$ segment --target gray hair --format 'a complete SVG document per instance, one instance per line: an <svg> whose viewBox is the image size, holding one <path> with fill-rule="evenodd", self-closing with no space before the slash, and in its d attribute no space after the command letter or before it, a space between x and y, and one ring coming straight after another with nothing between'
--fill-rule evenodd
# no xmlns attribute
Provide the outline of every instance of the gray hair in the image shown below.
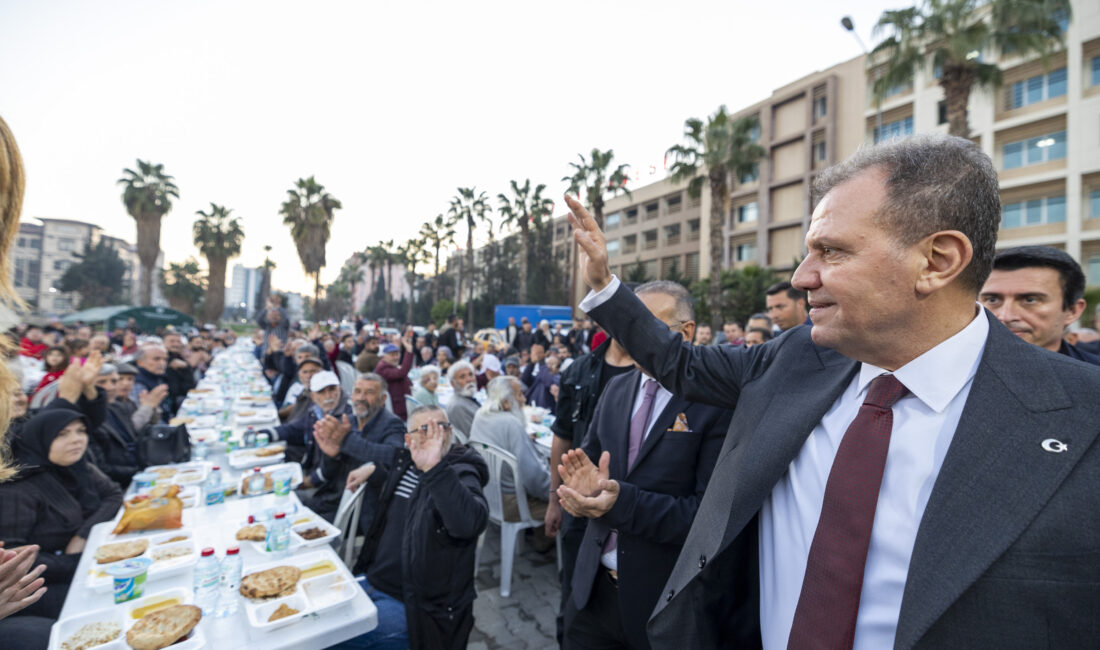
<svg viewBox="0 0 1100 650"><path fill-rule="evenodd" d="M508 412L523 422L524 418L521 406L515 396L515 389L516 385L522 385L518 379L509 375L501 375L491 380L486 387L487 398L484 404L480 407L479 412L488 413Z"/></svg>
<svg viewBox="0 0 1100 650"><path fill-rule="evenodd" d="M364 380L379 383L384 389L387 385L386 380L381 376L373 372L360 374L356 379L356 381Z"/></svg>
<svg viewBox="0 0 1100 650"><path fill-rule="evenodd" d="M874 219L889 231L897 244L907 247L936 232L956 229L968 238L973 248L973 258L959 276L959 281L977 294L992 270L998 231L1001 220L1001 205L997 174L992 162L975 143L960 137L938 134L924 134L891 141L859 150L845 161L823 171L814 182L814 205L833 189L867 170L876 169L885 174L886 201Z"/></svg>
<svg viewBox="0 0 1100 650"><path fill-rule="evenodd" d="M159 342L155 341L151 341L142 344L138 349L134 357L134 361L140 361L144 357L146 349L157 348L167 353L166 348Z"/></svg>
<svg viewBox="0 0 1100 650"><path fill-rule="evenodd" d="M469 369L476 376L477 373L472 364L468 361L462 360L451 365L448 371L447 379L448 383L452 383L454 378L458 372L464 369Z"/></svg>
<svg viewBox="0 0 1100 650"><path fill-rule="evenodd" d="M308 357L320 357L320 351L317 346L310 343L305 343L295 348L295 355L306 353Z"/></svg>
<svg viewBox="0 0 1100 650"><path fill-rule="evenodd" d="M635 289L635 295L654 294L664 295L675 299L675 315L678 320L685 321L694 321L694 308L690 292L680 283L666 280L659 280L642 284Z"/></svg>
<svg viewBox="0 0 1100 650"><path fill-rule="evenodd" d="M438 379L441 371L438 367L430 365L426 365L421 368L418 380L419 383L423 383L424 379L429 376L434 376Z"/></svg>
<svg viewBox="0 0 1100 650"><path fill-rule="evenodd" d="M117 368L114 364L110 363L104 363L99 371L98 376L104 376L113 374L117 372Z"/></svg>

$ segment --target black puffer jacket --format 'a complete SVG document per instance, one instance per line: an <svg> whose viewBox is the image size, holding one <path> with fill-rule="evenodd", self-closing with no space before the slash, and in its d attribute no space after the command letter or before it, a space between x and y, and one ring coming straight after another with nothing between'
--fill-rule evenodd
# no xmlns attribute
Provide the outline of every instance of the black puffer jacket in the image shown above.
<svg viewBox="0 0 1100 650"><path fill-rule="evenodd" d="M408 448L395 448L391 459L374 458L377 468L370 480L372 487L381 483L378 512L368 535L360 565L365 567L374 553L401 552L403 592L411 649L465 648L473 625L474 563L477 540L488 524L488 508L483 489L488 480L488 468L480 453L457 443L434 468L419 475L418 485L411 495L403 522L389 518L390 506L401 478L413 463ZM379 547L378 543L386 526L403 526L401 549Z"/></svg>

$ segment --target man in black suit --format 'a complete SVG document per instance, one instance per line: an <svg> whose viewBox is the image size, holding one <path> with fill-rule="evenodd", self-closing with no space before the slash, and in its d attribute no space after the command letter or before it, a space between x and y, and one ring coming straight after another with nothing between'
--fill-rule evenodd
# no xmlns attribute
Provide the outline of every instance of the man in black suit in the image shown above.
<svg viewBox="0 0 1100 650"><path fill-rule="evenodd" d="M444 346L450 349L455 359L461 359L466 349L466 342L464 337L463 324L463 319L462 319L453 314L447 318L450 327L440 334L438 344L440 346Z"/></svg>
<svg viewBox="0 0 1100 650"><path fill-rule="evenodd" d="M806 236L807 254L792 278L792 285L807 292L812 326L797 326L766 345L750 348L690 347L645 309L609 272L603 235L583 206L568 197L576 240L588 257L586 280L595 291L580 304L661 384L682 398L735 408L730 430L686 541L646 630L654 648L764 647L769 648L968 648L1093 647L1100 635L1100 567L1095 557L1100 541L1099 369L1022 341L974 302L992 267L1000 218L999 183L991 160L969 139L926 134L861 149L848 160L821 173L814 183L817 202Z"/></svg>
<svg viewBox="0 0 1100 650"><path fill-rule="evenodd" d="M1085 276L1079 264L1067 252L1048 246L1021 246L1001 251L995 258L994 267L979 296L981 303L1014 333L1025 341L1084 362L1100 365L1100 357L1067 342L1064 338L1068 326L1078 320L1086 307L1084 296Z"/></svg>
<svg viewBox="0 0 1100 650"><path fill-rule="evenodd" d="M515 321L515 317L508 317L508 324L504 330L504 334L505 341L509 347L513 346L517 335L520 330Z"/></svg>
<svg viewBox="0 0 1100 650"><path fill-rule="evenodd" d="M612 378L601 396L582 448L566 452L558 469L564 484L557 490L562 506L573 516L590 518L574 569L567 635L569 648L649 648L644 626L674 565L712 471L730 421L731 412L675 397L642 371L636 370ZM651 313L689 341L694 336L695 322L690 293L679 283L660 281L639 286L635 292Z"/></svg>

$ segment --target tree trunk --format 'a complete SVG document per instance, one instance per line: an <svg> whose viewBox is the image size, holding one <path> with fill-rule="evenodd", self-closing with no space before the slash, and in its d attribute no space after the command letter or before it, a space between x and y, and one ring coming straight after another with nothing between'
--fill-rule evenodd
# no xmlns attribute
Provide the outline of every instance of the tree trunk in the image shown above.
<svg viewBox="0 0 1100 650"><path fill-rule="evenodd" d="M468 331L472 331L473 323L474 278L476 277L474 270L474 253L472 243L472 233L475 226L473 219L468 217L467 259L468 261L468 291L467 316L465 325Z"/></svg>
<svg viewBox="0 0 1100 650"><path fill-rule="evenodd" d="M974 82L974 75L971 70L962 66L945 65L939 82L944 91L946 110L950 135L966 138L970 138L970 133L968 121L968 101L970 92Z"/></svg>
<svg viewBox="0 0 1100 650"><path fill-rule="evenodd" d="M711 315L711 323L713 331L719 331L722 325L721 300L722 289L721 282L724 236L723 228L725 219L729 212L729 188L726 169L723 167L712 170L709 175L711 196L709 245L710 249L710 267L708 293L708 298Z"/></svg>
<svg viewBox="0 0 1100 650"><path fill-rule="evenodd" d="M140 304L144 306L151 305L152 299L155 265L160 252L159 242L160 236L162 215L154 213L146 213L136 219L138 256L143 270L139 285L139 295Z"/></svg>
<svg viewBox="0 0 1100 650"><path fill-rule="evenodd" d="M316 312L318 308L319 300L320 288L321 286L319 277L320 275L320 268L315 273L314 306L314 311ZM318 320L315 312L315 316L314 321Z"/></svg>
<svg viewBox="0 0 1100 650"><path fill-rule="evenodd" d="M271 271L265 267L262 273L261 285L257 301L258 305L262 307L266 305L266 301L271 291ZM251 318L253 314L248 314L247 317Z"/></svg>
<svg viewBox="0 0 1100 650"><path fill-rule="evenodd" d="M217 324L224 309L225 279L227 260L220 256L207 256L209 268L208 291L204 304L203 315L204 322Z"/></svg>
<svg viewBox="0 0 1100 650"><path fill-rule="evenodd" d="M407 276L410 281L410 285L406 311L406 323L412 323L414 318L414 301L416 282L416 275L414 271Z"/></svg>
<svg viewBox="0 0 1100 650"><path fill-rule="evenodd" d="M439 272L440 264L440 252L441 244L437 241L435 245L435 259L433 283L433 305L440 300L440 276Z"/></svg>
<svg viewBox="0 0 1100 650"><path fill-rule="evenodd" d="M385 304L385 318L388 324L391 314L391 306L393 289L392 288L392 262L387 261Z"/></svg>
<svg viewBox="0 0 1100 650"><path fill-rule="evenodd" d="M521 248L520 273L519 300L520 304L527 304L528 300L528 283L529 279L528 274L528 259L529 249L528 245L529 233L528 215L524 214L520 223L521 231Z"/></svg>

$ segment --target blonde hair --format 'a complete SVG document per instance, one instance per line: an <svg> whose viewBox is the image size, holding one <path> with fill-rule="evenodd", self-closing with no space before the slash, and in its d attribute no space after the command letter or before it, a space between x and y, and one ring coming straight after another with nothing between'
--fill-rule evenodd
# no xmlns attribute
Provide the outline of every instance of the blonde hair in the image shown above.
<svg viewBox="0 0 1100 650"><path fill-rule="evenodd" d="M6 122L0 116L0 302L10 307L21 307L22 303L14 289L11 278L9 252L18 230L25 184L25 172L17 144ZM7 439L11 416L11 396L14 391L22 389L17 379L7 364L0 363L0 482L11 480L16 472L9 457L9 444ZM0 336L0 354L6 354L12 346L7 336Z"/></svg>

